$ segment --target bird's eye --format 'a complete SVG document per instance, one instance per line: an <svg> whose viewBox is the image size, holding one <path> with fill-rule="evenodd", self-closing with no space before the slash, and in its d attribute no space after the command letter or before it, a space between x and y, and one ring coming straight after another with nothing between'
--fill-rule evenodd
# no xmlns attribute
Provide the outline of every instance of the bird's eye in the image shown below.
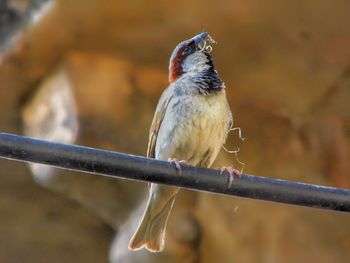
<svg viewBox="0 0 350 263"><path fill-rule="evenodd" d="M183 51L184 56L185 54L189 54L191 51L192 50L190 46L186 46Z"/></svg>

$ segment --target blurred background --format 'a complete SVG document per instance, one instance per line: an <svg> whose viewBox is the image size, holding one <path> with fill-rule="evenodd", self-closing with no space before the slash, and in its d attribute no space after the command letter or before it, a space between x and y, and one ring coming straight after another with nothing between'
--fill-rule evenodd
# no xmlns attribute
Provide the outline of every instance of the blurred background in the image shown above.
<svg viewBox="0 0 350 263"><path fill-rule="evenodd" d="M239 159L245 163L244 172L269 177L347 188L350 183L350 2L344 0L270 1L187 1L29 0L0 0L0 131L28 135L61 142L73 143L145 156L149 128L159 96L167 84L168 61L173 48L180 42L206 29L218 43L212 51L216 67L226 84L228 97L234 116L234 127L241 127L245 142L240 141L237 133L230 133L226 147L230 149L240 148ZM8 161L0 160L0 262L134 262L272 262L350 262L350 216L345 214L182 190L170 219L165 253L129 252L126 245L142 213L147 184L105 178ZM222 151L214 167L229 165L241 169L234 155Z"/></svg>

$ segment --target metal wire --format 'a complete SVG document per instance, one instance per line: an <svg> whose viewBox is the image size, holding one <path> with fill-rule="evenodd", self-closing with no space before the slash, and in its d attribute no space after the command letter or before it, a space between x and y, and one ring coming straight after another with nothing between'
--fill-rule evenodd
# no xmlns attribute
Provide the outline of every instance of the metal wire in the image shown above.
<svg viewBox="0 0 350 263"><path fill-rule="evenodd" d="M0 158L10 159L25 162L39 163L54 166L60 168L73 170L117 178L166 184L190 189L215 193L283 203L316 208L350 212L350 190L341 189L269 178L244 174L231 178L228 173L220 174L219 170L192 167L185 164L181 165L181 177L175 166L168 162L131 155L74 145L56 143L13 134L0 133Z"/></svg>

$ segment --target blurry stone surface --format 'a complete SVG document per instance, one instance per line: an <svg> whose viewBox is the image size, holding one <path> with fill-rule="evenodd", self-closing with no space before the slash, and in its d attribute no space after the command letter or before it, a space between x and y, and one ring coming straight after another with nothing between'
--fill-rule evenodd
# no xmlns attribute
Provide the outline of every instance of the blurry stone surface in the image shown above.
<svg viewBox="0 0 350 263"><path fill-rule="evenodd" d="M100 54L72 52L67 57L59 69L44 81L25 105L23 109L24 134L44 139L66 143L74 143L77 137L78 127L78 120L81 124L80 137L87 141L89 146L94 146L98 144L103 148L114 150L111 145L121 146L127 136L128 131L127 127L122 128L122 124L128 116L124 113L130 114L130 98L132 90L129 79L130 75L128 63L107 57ZM64 171L45 166L34 164L29 164L34 177L40 184L56 192L60 192L83 205L111 226L117 230L129 215L130 211L136 206L145 193L143 185L121 180L117 181L107 178L79 174L72 176L73 172ZM111 132L110 137L104 134ZM132 191L136 192L131 195L127 195ZM113 109L116 114L110 114ZM127 151L125 148L118 151Z"/></svg>
<svg viewBox="0 0 350 263"><path fill-rule="evenodd" d="M225 81L230 104L234 113L234 126L241 127L246 141L240 142L236 133L231 133L226 146L230 149L240 146L239 159L245 163L245 172L265 176L343 187L349 187L350 111L349 65L350 61L350 28L345 26L349 23L350 2L344 1L269 1L263 5L258 1L213 1L197 2L183 1L163 2L131 1L57 0L37 22L21 31L14 46L1 55L0 76L0 127L2 131L19 133L24 98L34 94L39 83L49 76L58 65L63 65L72 83L80 126L79 144L141 155L145 155L149 127L158 98L167 83L167 70L170 53L178 42L205 29L218 41L213 53L218 70ZM240 262L348 262L350 257L349 215L200 193L189 210L200 228L199 242L194 248L197 262L224 262L228 260ZM23 165L1 160L1 200L7 200L0 208L6 212L6 232L0 236L0 244L11 236L19 236L0 255L6 261L14 260L19 247L25 248L26 240L52 240L53 234L56 242L69 242L68 247L80 242L77 235L68 237L39 217L40 226L51 234L34 235L30 228L17 228L41 211L48 211L51 207L44 200L56 197L34 185L29 179ZM129 239L122 229L146 192L147 185L60 171L48 187L77 201L89 210L93 219L96 214L106 224L120 230L113 243L112 252L119 240ZM91 222L88 215L77 222L70 213L60 215L67 219L59 225L63 228L78 226L85 230L83 237L93 237L97 244L90 243L83 249L75 249L73 255L63 249L48 250L48 258L58 251L69 262L78 262L77 258L102 258L108 241L112 233L102 234L103 230L95 232L90 229ZM35 211L25 210L27 197L15 203L18 189L24 189L28 196L38 195ZM176 214L193 199L184 197L175 204L179 207L172 217L169 233L179 220ZM222 152L216 164L238 166L234 155ZM22 250L26 262L39 262L34 255L42 251L35 247L28 251ZM72 203L58 196L60 209L72 207ZM133 262L135 255L123 259ZM172 247L170 235L167 246Z"/></svg>
<svg viewBox="0 0 350 263"><path fill-rule="evenodd" d="M38 88L24 107L22 115L24 128L24 135L51 141L72 144L74 144L78 135L78 122L74 97L72 91L70 81L64 71L56 71L46 78ZM48 184L51 178L58 169L52 167L38 164L28 164L35 180L39 183L44 185Z"/></svg>
<svg viewBox="0 0 350 263"><path fill-rule="evenodd" d="M68 199L60 194L50 192L34 182L28 174L28 169L23 165L1 160L0 209L0 261L5 263L20 262L32 262L43 263L47 262L58 263L63 261L70 262L108 262L108 248L112 239L113 231L80 205L66 200Z"/></svg>

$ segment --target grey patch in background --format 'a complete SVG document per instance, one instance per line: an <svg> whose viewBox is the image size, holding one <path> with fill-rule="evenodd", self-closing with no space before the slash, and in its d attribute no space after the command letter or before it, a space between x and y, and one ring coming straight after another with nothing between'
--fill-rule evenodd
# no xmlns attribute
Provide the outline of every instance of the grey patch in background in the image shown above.
<svg viewBox="0 0 350 263"><path fill-rule="evenodd" d="M18 32L20 28L28 22L35 13L40 12L40 9L47 3L51 2L53 0L0 0L0 54L4 51L9 44L11 40L14 36L16 32Z"/></svg>

